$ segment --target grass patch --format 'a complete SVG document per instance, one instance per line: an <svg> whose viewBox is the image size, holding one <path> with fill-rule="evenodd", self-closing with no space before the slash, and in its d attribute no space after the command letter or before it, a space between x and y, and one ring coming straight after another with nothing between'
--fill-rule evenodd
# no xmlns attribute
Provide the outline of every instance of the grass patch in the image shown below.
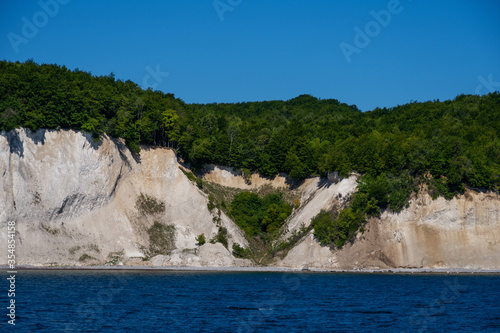
<svg viewBox="0 0 500 333"><path fill-rule="evenodd" d="M84 254L80 256L79 261L82 262L89 260L95 260L97 259L85 253Z"/></svg>
<svg viewBox="0 0 500 333"><path fill-rule="evenodd" d="M235 257L240 258L247 258L251 255L251 251L250 249L246 249L238 244L239 243L234 243L232 247L232 253Z"/></svg>
<svg viewBox="0 0 500 333"><path fill-rule="evenodd" d="M155 221L152 227L151 226L148 230L150 245L149 249L152 255L167 254L171 252L175 247L175 232L176 230L174 225L165 225Z"/></svg>
<svg viewBox="0 0 500 333"><path fill-rule="evenodd" d="M211 182L204 182L204 190L209 196L210 200L216 207L220 207L225 213L229 213L229 205L232 201L235 195L239 193L243 192L243 190L227 187Z"/></svg>
<svg viewBox="0 0 500 333"><path fill-rule="evenodd" d="M304 237L313 229L313 225L311 223L307 228L303 222L299 231L295 230L293 231L290 237L283 241L274 249L270 252L274 256L279 256L282 260L286 256L291 249Z"/></svg>
<svg viewBox="0 0 500 333"><path fill-rule="evenodd" d="M144 216L149 215L153 215L163 213L165 210L165 203L150 196L141 193L139 197L136 202L136 207L140 214Z"/></svg>
<svg viewBox="0 0 500 333"><path fill-rule="evenodd" d="M197 178L191 171L187 171L180 167L179 168L187 177L190 181L195 182L196 182Z"/></svg>
<svg viewBox="0 0 500 333"><path fill-rule="evenodd" d="M209 199L208 203L207 204L207 208L208 208L211 213L217 206L215 203L215 196L214 198L213 194L210 194L208 199Z"/></svg>
<svg viewBox="0 0 500 333"><path fill-rule="evenodd" d="M97 253L100 253L101 252L97 245L95 244L89 244L87 247L88 249L93 251Z"/></svg>
<svg viewBox="0 0 500 333"><path fill-rule="evenodd" d="M72 255L74 255L77 251L81 249L81 246L73 246L75 247L71 247L69 250L69 253Z"/></svg>

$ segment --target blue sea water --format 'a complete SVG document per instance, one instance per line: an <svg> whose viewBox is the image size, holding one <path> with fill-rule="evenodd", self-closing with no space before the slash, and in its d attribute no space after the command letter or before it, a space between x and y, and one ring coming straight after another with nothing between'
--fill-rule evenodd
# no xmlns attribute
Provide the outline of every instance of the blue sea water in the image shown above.
<svg viewBox="0 0 500 333"><path fill-rule="evenodd" d="M8 318L4 315L0 328L2 332L388 332L500 332L500 275L464 274L460 275L386 274L281 273L173 272L130 271L126 272L106 271L19 271L16 278L16 328L7 323ZM1 304L8 305L7 293L2 293Z"/></svg>

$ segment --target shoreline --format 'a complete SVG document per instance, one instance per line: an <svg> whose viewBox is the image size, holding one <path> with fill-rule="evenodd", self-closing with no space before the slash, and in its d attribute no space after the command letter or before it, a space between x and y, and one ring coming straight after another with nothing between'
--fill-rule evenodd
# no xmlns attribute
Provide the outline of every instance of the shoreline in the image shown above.
<svg viewBox="0 0 500 333"><path fill-rule="evenodd" d="M13 270L6 266L0 266L0 269L8 271L123 271L176 272L225 272L229 273L233 272L280 273L327 273L366 274L500 274L500 269L479 269L457 268L401 268L379 269L341 269L311 268L305 269L282 267L237 266L215 267L179 266L87 266L55 266L51 267L43 266L20 265Z"/></svg>

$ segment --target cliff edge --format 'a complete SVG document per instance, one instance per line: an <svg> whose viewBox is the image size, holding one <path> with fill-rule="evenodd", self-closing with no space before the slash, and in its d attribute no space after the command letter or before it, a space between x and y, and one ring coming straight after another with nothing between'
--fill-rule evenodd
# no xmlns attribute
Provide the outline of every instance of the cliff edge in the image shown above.
<svg viewBox="0 0 500 333"><path fill-rule="evenodd" d="M16 265L57 266L123 265L222 267L251 265L251 261L234 258L230 250L233 243L249 245L241 230L223 213L219 216L207 208L208 198L182 171L174 151L162 148L142 149L140 155L133 156L121 140L104 137L97 141L82 132L40 130L36 132L21 129L0 133L0 227L5 231L0 233L1 265L7 264L7 223L13 221L16 227ZM359 232L354 242L347 244L340 250L321 246L310 231L285 256L272 265L294 268L350 269L433 268L500 269L500 194L469 191L448 201L441 197L433 201L424 190L412 199L408 208L399 213L384 212L380 219L370 218L363 233ZM356 188L356 175L345 179L326 180L311 178L293 190L300 198L300 204L287 221L284 238L305 225L321 210L343 205ZM292 191L284 175L268 181L253 174L250 182L228 168L209 166L204 179L225 186L247 190L263 186L271 186L287 191ZM219 242L210 243L222 230L227 230L227 248ZM198 247L196 237L204 233L207 244Z"/></svg>
<svg viewBox="0 0 500 333"><path fill-rule="evenodd" d="M52 266L109 265L133 264L138 265L175 265L210 266L249 265L248 261L234 258L229 250L219 243L212 244L207 242L219 232L219 227L226 227L228 234L228 249L235 242L245 245L246 241L238 227L222 213L218 226L214 221L212 213L208 209L206 195L191 182L180 169L174 151L167 149L143 149L139 156L133 156L122 141L104 137L96 143L90 136L80 132L39 130L34 133L24 129L0 133L0 224L5 232L0 233L1 264L6 264L7 252L7 222L15 221L17 242L16 255L18 265ZM196 243L196 236L205 234L207 243L199 248Z"/></svg>

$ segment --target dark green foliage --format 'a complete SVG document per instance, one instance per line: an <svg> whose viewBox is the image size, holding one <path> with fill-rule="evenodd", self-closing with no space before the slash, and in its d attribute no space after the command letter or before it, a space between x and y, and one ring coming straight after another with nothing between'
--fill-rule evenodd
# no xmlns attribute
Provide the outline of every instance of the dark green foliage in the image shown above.
<svg viewBox="0 0 500 333"><path fill-rule="evenodd" d="M124 139L132 152L139 152L141 144L174 148L180 157L195 170L200 170L204 163L213 163L241 169L247 183L253 171L270 178L283 171L296 180L337 170L342 177L356 171L362 175L357 193L353 197L351 206L334 217L322 212L313 221L316 236L322 244L340 247L363 225L365 217L377 216L385 209L401 211L419 184L426 182L433 199L441 195L449 199L468 188L498 191L500 183L500 92L495 92L481 96L461 95L450 101L417 102L365 112L333 99L320 100L306 94L290 100L240 103L187 104L170 94L141 89L135 82L116 80L112 74L98 77L77 69L72 71L63 66L0 61L0 131L23 127L30 129L73 129L88 132L97 140L103 133ZM278 233L292 209L278 196L259 197L250 193L240 193L229 206L230 198L217 196L217 201L210 200L208 208L213 210L217 203L250 236L260 236L263 246ZM142 193L135 205L142 216L161 214L165 209L165 204ZM199 188L210 187L192 173L182 170ZM215 240L227 245L227 230L220 228ZM163 234L157 225L151 230L156 234ZM166 251L169 247L156 247L153 251ZM217 225L221 217L213 217ZM58 231L45 229L53 235Z"/></svg>
<svg viewBox="0 0 500 333"><path fill-rule="evenodd" d="M80 256L79 261L82 262L89 260L93 260L97 259L85 253L84 254Z"/></svg>
<svg viewBox="0 0 500 333"><path fill-rule="evenodd" d="M417 190L415 183L415 179L406 172L404 172L398 176L384 172L377 176L365 175L358 181L358 190L354 195L350 207L342 210L337 217L333 217L328 213L324 211L320 212L312 221L315 237L319 240L322 245L335 246L339 248L343 246L345 242L353 238L358 230L363 227L367 217L379 216L381 209L389 209L398 212L407 206L410 197L413 192Z"/></svg>
<svg viewBox="0 0 500 333"><path fill-rule="evenodd" d="M203 189L203 181L201 177L197 177L196 179L196 183L199 189Z"/></svg>
<svg viewBox="0 0 500 333"><path fill-rule="evenodd" d="M323 210L310 221L313 226L314 230L314 235L320 242L324 246L332 244L336 235L334 234L335 230L333 230L333 219L327 211Z"/></svg>
<svg viewBox="0 0 500 333"><path fill-rule="evenodd" d="M251 179L252 173L250 169L244 168L242 170L242 175L245 180L246 183L249 184L251 183Z"/></svg>
<svg viewBox="0 0 500 333"><path fill-rule="evenodd" d="M206 243L206 239L204 234L199 234L201 235L197 236L195 240L196 240L198 246L201 246L205 244Z"/></svg>
<svg viewBox="0 0 500 333"><path fill-rule="evenodd" d="M417 190L415 183L415 179L405 172L400 175L396 176L392 174L384 172L375 177L368 174L363 176L358 182L358 190L354 197L352 204L352 209L361 211L368 216L379 216L381 208L388 208L394 211L398 212L405 208L412 193Z"/></svg>
<svg viewBox="0 0 500 333"><path fill-rule="evenodd" d="M218 242L224 245L224 247L228 248L228 233L226 228L224 227L219 227L218 232L210 241L210 242L214 244L217 242Z"/></svg>
<svg viewBox="0 0 500 333"><path fill-rule="evenodd" d="M379 209L389 208L396 211L404 207L414 180L419 181L425 175L433 196L442 195L449 198L467 188L497 190L500 183L500 93L494 92L483 96L461 95L450 101L414 102L392 108L377 109L363 113L354 106L331 99L322 100L306 95L286 101L273 101L240 103L186 104L172 95L150 90L143 90L134 82L117 80L112 75L96 77L81 70L70 71L63 66L0 61L0 131L23 127L33 130L41 128L69 128L86 131L97 137L104 133L125 139L131 149L137 153L140 144L173 147L184 161L196 169L209 162L244 170L246 176L257 171L267 177L273 177L279 172L287 172L291 178L300 180L313 175L322 175L329 171L338 171L343 177L354 171L370 177L363 180L367 185L365 196L360 198L365 213L376 216ZM198 186L203 188L203 183L198 179Z"/></svg>
<svg viewBox="0 0 500 333"><path fill-rule="evenodd" d="M190 181L195 182L197 181L197 177L190 171L185 171L183 168L179 167L179 168L187 177Z"/></svg>
<svg viewBox="0 0 500 333"><path fill-rule="evenodd" d="M210 212L212 212L216 207L215 201L215 197L211 194L209 196L209 200L207 204L207 206Z"/></svg>
<svg viewBox="0 0 500 333"><path fill-rule="evenodd" d="M250 255L250 251L249 250L244 248L237 243L234 243L232 247L232 253L235 257L240 258L244 258L249 256Z"/></svg>
<svg viewBox="0 0 500 333"><path fill-rule="evenodd" d="M335 246L340 249L348 240L353 238L358 230L365 222L365 217L361 211L355 211L351 208L347 208L342 210L336 218L332 218L328 212L322 211L315 217L313 218L311 222L314 228L314 236L319 240L322 245Z"/></svg>
<svg viewBox="0 0 500 333"><path fill-rule="evenodd" d="M443 176L439 178L431 178L427 180L427 184L429 187L429 191L432 198L435 199L440 196L442 196L448 200L452 199L456 193L452 188L455 186L450 186L450 180ZM458 185L456 190L458 190L461 192L465 189Z"/></svg>
<svg viewBox="0 0 500 333"><path fill-rule="evenodd" d="M231 204L230 213L236 224L242 228L248 236L254 236L262 233L271 234L276 234L292 211L292 206L283 201L281 194L269 194L261 198L256 194L249 192L241 192L235 196Z"/></svg>
<svg viewBox="0 0 500 333"><path fill-rule="evenodd" d="M130 81L115 80L113 76L94 77L89 73L78 70L70 71L65 66L49 65L38 65L34 62L16 63L0 61L0 129L8 130L18 127L25 127L34 130L41 128L69 128L86 131L97 137L104 132L112 136L124 138L132 151L138 151L140 143L173 147L179 136L179 124L184 103L170 95L157 91L143 90L136 84Z"/></svg>
<svg viewBox="0 0 500 333"><path fill-rule="evenodd" d="M158 200L145 194L141 193L136 202L136 207L141 215L151 215L163 213L165 210L165 203Z"/></svg>

